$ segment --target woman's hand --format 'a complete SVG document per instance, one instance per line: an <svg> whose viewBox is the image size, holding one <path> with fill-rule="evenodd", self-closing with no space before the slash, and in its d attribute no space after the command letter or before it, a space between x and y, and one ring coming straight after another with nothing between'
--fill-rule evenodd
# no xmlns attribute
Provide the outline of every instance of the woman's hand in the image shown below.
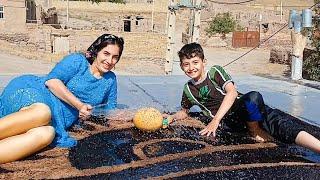
<svg viewBox="0 0 320 180"><path fill-rule="evenodd" d="M216 131L219 125L219 122L221 122L214 119L206 126L206 127L199 132L201 136L202 135L210 136L211 135L215 137L216 135Z"/></svg>
<svg viewBox="0 0 320 180"><path fill-rule="evenodd" d="M85 120L89 118L92 112L92 106L88 104L84 104L80 107L79 112L79 118L83 120Z"/></svg>

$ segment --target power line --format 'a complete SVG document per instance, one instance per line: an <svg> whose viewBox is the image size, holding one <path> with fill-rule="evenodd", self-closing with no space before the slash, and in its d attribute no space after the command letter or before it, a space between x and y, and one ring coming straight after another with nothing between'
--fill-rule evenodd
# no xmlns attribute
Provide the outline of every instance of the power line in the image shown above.
<svg viewBox="0 0 320 180"><path fill-rule="evenodd" d="M262 44L269 40L270 39L275 35L285 28L288 24L287 22L286 24L270 36L268 38L261 42L257 45L242 55L234 60L233 60L230 62L222 66L225 67L229 65L243 57L258 47ZM317 3L316 3L313 5L308 8L311 9L319 4L320 4L320 2L319 2Z"/></svg>
<svg viewBox="0 0 320 180"><path fill-rule="evenodd" d="M212 0L207 0L207 1L219 4L241 4L251 2L256 0L249 0L238 2L223 2Z"/></svg>
<svg viewBox="0 0 320 180"><path fill-rule="evenodd" d="M258 47L262 44L269 40L270 39L279 32L285 28L288 24L287 22L285 25L284 25L278 30L266 39L265 40L261 42L253 48L248 51L239 57L232 61L224 65L223 67L225 67L229 65L238 60L252 51Z"/></svg>

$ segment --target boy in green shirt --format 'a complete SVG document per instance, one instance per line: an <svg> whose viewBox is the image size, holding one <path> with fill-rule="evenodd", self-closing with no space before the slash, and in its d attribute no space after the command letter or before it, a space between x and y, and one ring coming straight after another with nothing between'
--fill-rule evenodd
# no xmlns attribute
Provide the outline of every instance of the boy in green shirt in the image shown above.
<svg viewBox="0 0 320 180"><path fill-rule="evenodd" d="M271 109L265 105L262 96L259 92L252 91L243 95L239 95L232 80L230 75L220 66L215 65L206 72L205 67L206 62L202 47L196 43L191 43L183 46L178 53L180 60L180 64L181 68L187 76L191 78L184 87L181 103L182 109L176 113L168 117L168 119L180 120L188 117L188 110L194 105L198 105L201 109L204 115L208 117L209 121L204 122L207 126L199 132L201 135L212 136L216 136L216 131L222 119L228 127L241 128L241 123L248 129L251 136L256 140L260 142L270 141L273 137L287 143L294 143L303 146L316 152L320 153L320 141L316 138L302 129L302 128L289 119L282 119L268 118L268 114Z"/></svg>

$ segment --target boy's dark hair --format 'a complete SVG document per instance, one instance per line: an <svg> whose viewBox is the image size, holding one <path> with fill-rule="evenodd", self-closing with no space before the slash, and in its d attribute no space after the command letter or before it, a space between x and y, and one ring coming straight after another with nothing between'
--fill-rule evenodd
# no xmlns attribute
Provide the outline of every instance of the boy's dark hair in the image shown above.
<svg viewBox="0 0 320 180"><path fill-rule="evenodd" d="M203 60L204 58L204 53L202 48L200 44L196 43L191 43L184 45L178 53L178 55L181 63L183 59L190 59L194 57L198 57Z"/></svg>

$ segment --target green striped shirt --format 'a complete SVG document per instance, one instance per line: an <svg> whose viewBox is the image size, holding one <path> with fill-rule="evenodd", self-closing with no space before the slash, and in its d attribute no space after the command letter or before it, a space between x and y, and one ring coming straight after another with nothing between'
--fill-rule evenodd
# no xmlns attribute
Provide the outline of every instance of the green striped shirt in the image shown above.
<svg viewBox="0 0 320 180"><path fill-rule="evenodd" d="M200 82L194 82L193 79L190 80L185 84L182 97L181 107L185 109L190 109L194 105L198 105L202 110L205 115L213 117L218 110L221 104L226 93L225 87L229 82L233 82L231 76L220 66L215 65L210 68L206 75L206 78Z"/></svg>

